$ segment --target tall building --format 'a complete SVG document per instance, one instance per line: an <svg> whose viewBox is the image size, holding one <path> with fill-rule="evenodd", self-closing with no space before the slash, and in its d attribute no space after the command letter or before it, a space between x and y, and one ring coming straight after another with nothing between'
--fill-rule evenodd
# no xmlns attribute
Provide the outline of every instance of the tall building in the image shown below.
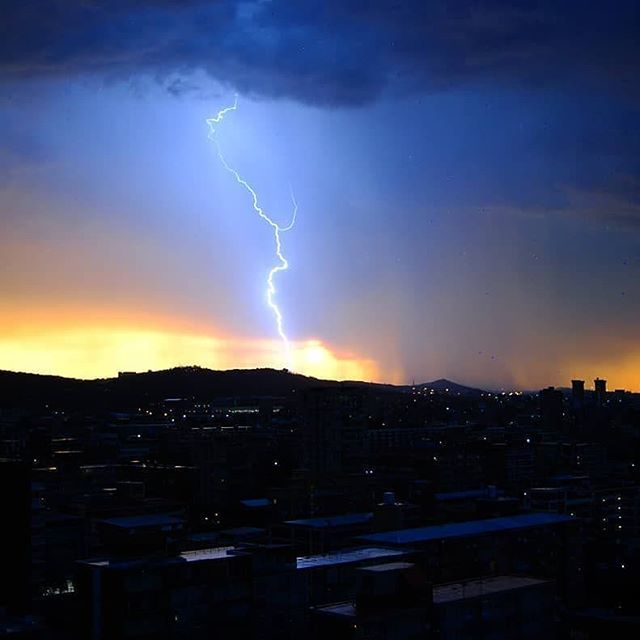
<svg viewBox="0 0 640 640"><path fill-rule="evenodd" d="M585 381L575 379L571 381L572 388L571 405L571 416L574 428L580 428L584 426L585 420Z"/></svg>
<svg viewBox="0 0 640 640"><path fill-rule="evenodd" d="M598 406L603 406L606 402L606 380L598 378L594 379L594 385L596 402Z"/></svg>
<svg viewBox="0 0 640 640"><path fill-rule="evenodd" d="M353 460L364 448L367 407L371 400L366 389L354 386L337 386L310 389L305 393L303 401L305 440L305 463L316 479L351 470Z"/></svg>
<svg viewBox="0 0 640 640"><path fill-rule="evenodd" d="M574 410L581 410L584 406L585 390L584 386L586 382L583 380L571 380L572 388L572 406Z"/></svg>

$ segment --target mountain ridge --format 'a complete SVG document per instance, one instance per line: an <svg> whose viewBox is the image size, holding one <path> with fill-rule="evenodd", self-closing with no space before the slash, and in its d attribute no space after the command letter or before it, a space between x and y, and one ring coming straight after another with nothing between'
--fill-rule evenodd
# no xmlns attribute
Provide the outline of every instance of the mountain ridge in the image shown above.
<svg viewBox="0 0 640 640"><path fill-rule="evenodd" d="M481 392L445 379L440 379L418 385L400 385L352 380L336 381L297 374L284 369L263 368L216 370L193 366L187 366L156 371L138 372L120 372L117 377L89 379L71 378L53 375L0 370L0 407L27 406L50 404L56 406L125 406L147 401L157 401L170 397L247 397L268 396L287 397L299 391L315 387L342 386L361 386L385 391L405 392L417 387L444 391L448 389L453 393Z"/></svg>

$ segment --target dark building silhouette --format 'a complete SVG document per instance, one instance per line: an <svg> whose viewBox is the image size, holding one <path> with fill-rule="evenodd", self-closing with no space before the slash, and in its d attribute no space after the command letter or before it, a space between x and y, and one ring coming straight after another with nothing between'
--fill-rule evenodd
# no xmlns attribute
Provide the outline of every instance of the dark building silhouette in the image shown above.
<svg viewBox="0 0 640 640"><path fill-rule="evenodd" d="M571 381L572 387L572 406L575 411L580 410L584 407L585 391L584 384L585 386L585 380L579 380L575 379Z"/></svg>
<svg viewBox="0 0 640 640"><path fill-rule="evenodd" d="M594 379L594 385L596 404L603 407L606 402L606 396L607 392L606 387L606 380L598 378Z"/></svg>
<svg viewBox="0 0 640 640"><path fill-rule="evenodd" d="M562 391L551 386L541 390L540 395L540 408L544 426L557 428L562 425L564 413L564 399Z"/></svg>
<svg viewBox="0 0 640 640"><path fill-rule="evenodd" d="M585 381L583 380L575 379L571 381L572 386L571 405L571 412L570 416L572 420L572 426L577 429L581 429L584 427L585 419Z"/></svg>
<svg viewBox="0 0 640 640"><path fill-rule="evenodd" d="M306 393L304 401L305 451L305 462L315 478L322 478L349 469L354 455L362 446L365 431L364 426L367 405L370 400L369 395L363 388L347 386L312 389Z"/></svg>
<svg viewBox="0 0 640 640"><path fill-rule="evenodd" d="M31 467L27 462L15 459L0 459L0 486L3 492L2 567L0 574L0 607L12 615L22 615L30 610L31 551Z"/></svg>
<svg viewBox="0 0 640 640"><path fill-rule="evenodd" d="M530 443L519 446L509 446L505 443L494 443L487 450L484 459L484 469L486 482L493 485L506 486L520 489L533 479L534 472L534 450Z"/></svg>
<svg viewBox="0 0 640 640"><path fill-rule="evenodd" d="M384 640L403 640L407 638L437 638L441 640L456 640L462 638L518 638L524 640L537 640L544 637L554 637L553 611L554 607L553 582L526 577L506 575L436 586L426 584L412 564L398 562L360 569L364 579L355 601L322 606L315 609L314 636L318 640L330 637L336 640L355 640L369 638ZM504 626L508 619L508 631Z"/></svg>
<svg viewBox="0 0 640 640"><path fill-rule="evenodd" d="M313 609L313 624L314 638L318 640L329 637L339 640L354 640L368 638L378 638L382 640L392 640L404 638L423 638L430 637L432 593L432 588L422 571L411 562L394 562L359 568L355 600L320 606Z"/></svg>

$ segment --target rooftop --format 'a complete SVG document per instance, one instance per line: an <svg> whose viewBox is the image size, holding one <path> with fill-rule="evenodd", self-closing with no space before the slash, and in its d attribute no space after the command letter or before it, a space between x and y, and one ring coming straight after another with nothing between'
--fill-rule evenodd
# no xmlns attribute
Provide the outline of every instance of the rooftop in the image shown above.
<svg viewBox="0 0 640 640"><path fill-rule="evenodd" d="M117 517L101 520L102 523L121 528L134 528L157 527L169 527L171 528L184 525L184 520L176 517L164 514L147 514L141 515L121 517Z"/></svg>
<svg viewBox="0 0 640 640"><path fill-rule="evenodd" d="M405 562L390 562L388 563L380 564L369 566L362 567L360 570L369 572L380 573L391 572L405 570L413 568L415 566L413 563Z"/></svg>
<svg viewBox="0 0 640 640"><path fill-rule="evenodd" d="M333 516L292 520L286 521L285 524L299 527L318 528L326 528L350 526L360 524L365 524L373 520L373 513L368 513L355 513Z"/></svg>
<svg viewBox="0 0 640 640"><path fill-rule="evenodd" d="M208 531L204 532L192 533L188 535L188 540L196 542L208 542L213 541L218 539L220 533L213 531Z"/></svg>
<svg viewBox="0 0 640 640"><path fill-rule="evenodd" d="M354 602L350 601L338 603L315 607L315 610L324 614L328 614L332 616L356 617L356 610Z"/></svg>
<svg viewBox="0 0 640 640"><path fill-rule="evenodd" d="M331 553L311 556L302 556L297 558L297 569L307 569L335 565L339 565L371 560L377 560L382 558L397 557L406 555L404 551L374 547L339 551Z"/></svg>
<svg viewBox="0 0 640 640"><path fill-rule="evenodd" d="M545 513L529 513L520 515L479 520L391 531L383 533L360 536L359 540L377 544L406 545L444 539L492 534L497 532L539 527L561 524L574 520L571 517L557 514Z"/></svg>
<svg viewBox="0 0 640 640"><path fill-rule="evenodd" d="M179 554L179 557L188 562L194 562L220 559L225 558L231 555L236 555L236 547L232 546L228 546L226 547L218 547L202 549L198 550L186 551Z"/></svg>
<svg viewBox="0 0 640 640"><path fill-rule="evenodd" d="M256 498L254 499L244 499L240 501L242 505L251 508L258 508L271 506L271 501L267 498Z"/></svg>
<svg viewBox="0 0 640 640"><path fill-rule="evenodd" d="M476 489L463 491L435 493L434 496L437 501L454 501L485 497L489 496L489 490L486 488Z"/></svg>
<svg viewBox="0 0 640 640"><path fill-rule="evenodd" d="M516 589L525 588L538 585L549 584L549 582L532 578L516 576L499 576L495 577L469 581L464 583L437 585L433 587L433 604L442 604L470 598L474 598ZM333 616L355 618L357 614L355 603L351 601L346 601L315 607L316 611ZM411 567L411 563L392 563L387 565L380 565L380 568L387 568L406 564ZM378 567L368 567L367 570L374 570Z"/></svg>
<svg viewBox="0 0 640 640"><path fill-rule="evenodd" d="M544 584L548 584L548 581L541 580L527 577L515 576L499 576L460 583L433 586L433 603L437 604L478 597L521 588Z"/></svg>
<svg viewBox="0 0 640 640"><path fill-rule="evenodd" d="M158 564L178 563L182 561L191 562L205 561L222 559L231 556L239 555L242 552L236 547L230 545L225 547L215 547L182 552L176 556L146 557L118 557L120 556L98 558L82 560L78 564L96 567L123 569L138 567L142 567L149 563Z"/></svg>
<svg viewBox="0 0 640 640"><path fill-rule="evenodd" d="M237 537L258 536L263 534L267 531L263 528L254 527L248 526L243 526L239 527L233 528L223 530L218 533L223 536L232 537Z"/></svg>
<svg viewBox="0 0 640 640"><path fill-rule="evenodd" d="M143 559L137 558L107 557L109 558L94 558L79 560L77 564L95 567L124 568L130 567L129 568L143 565Z"/></svg>

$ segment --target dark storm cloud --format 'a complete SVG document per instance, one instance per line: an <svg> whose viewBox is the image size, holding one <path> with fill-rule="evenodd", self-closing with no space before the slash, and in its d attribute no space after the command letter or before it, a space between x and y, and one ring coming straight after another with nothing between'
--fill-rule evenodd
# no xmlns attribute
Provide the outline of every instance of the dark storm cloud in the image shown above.
<svg viewBox="0 0 640 640"><path fill-rule="evenodd" d="M163 77L200 69L243 92L274 97L283 96L314 104L359 104L375 98L388 86L400 90L434 90L469 81L520 86L587 86L615 91L634 99L639 96L635 78L640 57L637 34L639 26L637 2L619 0L611 4L556 0L509 2L429 2L425 0L283 0L244 2L225 0L204 2L192 0L26 0L4 4L0 29L0 74L9 79L49 74L97 73L115 75L149 73ZM171 85L172 91L179 93L182 87Z"/></svg>

